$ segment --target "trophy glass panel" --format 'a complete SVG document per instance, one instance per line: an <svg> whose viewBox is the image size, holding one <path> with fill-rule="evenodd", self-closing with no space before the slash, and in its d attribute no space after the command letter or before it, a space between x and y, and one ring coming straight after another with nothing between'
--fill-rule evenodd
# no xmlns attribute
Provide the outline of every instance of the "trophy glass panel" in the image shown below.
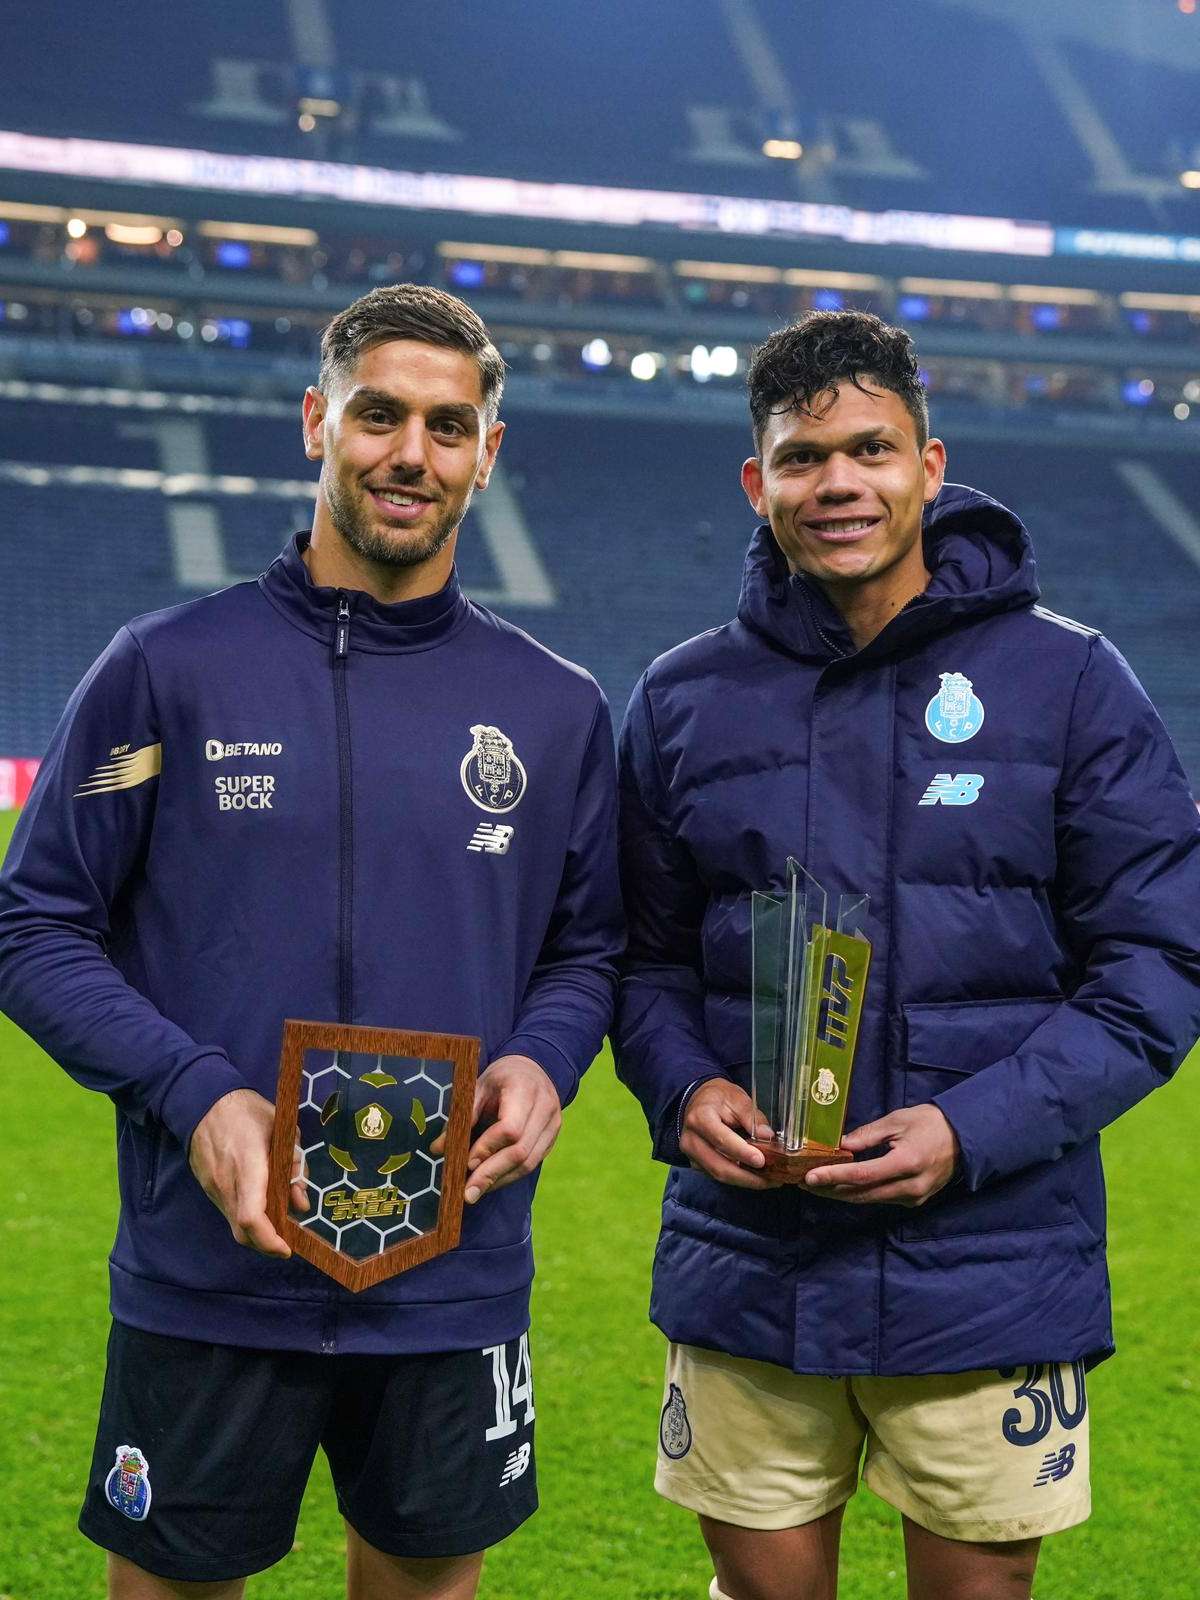
<svg viewBox="0 0 1200 1600"><path fill-rule="evenodd" d="M844 894L839 897L836 931L848 935L865 937L864 928L870 902L869 894Z"/></svg>
<svg viewBox="0 0 1200 1600"><path fill-rule="evenodd" d="M752 1033L751 1096L755 1111L754 1138L769 1139L782 1124L783 1092L780 1069L786 1050L783 1034L785 1023L783 1000L785 949L784 901L767 893L753 892L751 899L752 939Z"/></svg>
<svg viewBox="0 0 1200 1600"><path fill-rule="evenodd" d="M351 1261L362 1261L437 1229L442 1193L443 1159L429 1154L429 1145L445 1130L451 1104L454 1064L449 1060L310 1049L304 1052L297 1117L297 1138L310 1210L303 1213L289 1199L289 1218Z"/></svg>
<svg viewBox="0 0 1200 1600"><path fill-rule="evenodd" d="M823 887L793 858L789 858L788 871L796 906L795 933L789 958L794 994L792 1005L793 1022L789 1040L787 1101L783 1129L785 1146L792 1151L799 1149L806 1134L805 1119L811 1081L813 1042L818 985L827 928L827 895Z"/></svg>
<svg viewBox="0 0 1200 1600"><path fill-rule="evenodd" d="M786 865L786 892L780 896L755 891L751 897L752 937L752 1097L756 1112L755 1139L778 1141L791 1150L800 1146L801 1121L798 1109L797 1071L802 1058L809 982L806 930L809 916L814 908L820 917L824 912L824 893L791 856Z"/></svg>

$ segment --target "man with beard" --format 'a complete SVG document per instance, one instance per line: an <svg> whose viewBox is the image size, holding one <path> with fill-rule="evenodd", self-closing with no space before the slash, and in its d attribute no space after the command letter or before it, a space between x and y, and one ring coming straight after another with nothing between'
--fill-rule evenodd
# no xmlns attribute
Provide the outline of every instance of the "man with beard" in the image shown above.
<svg viewBox="0 0 1200 1600"><path fill-rule="evenodd" d="M327 1452L347 1529L350 1600L465 1600L475 1594L483 1553L536 1509L528 1329L529 1214L538 1168L608 1024L622 926L616 890L613 755L608 709L594 680L463 596L453 567L457 532L474 492L485 490L500 446L503 363L476 314L438 289L404 285L372 291L327 327L319 382L303 400L304 449L322 465L314 521L257 581L129 623L79 686L57 731L0 879L0 1004L78 1080L116 1102L122 1211L111 1264L113 1325L95 1454L80 1528L109 1553L109 1595L134 1600L189 1594L236 1600L246 1577L286 1555L317 1444ZM483 1049L460 1248L353 1297L294 1257L264 1211L281 1022L290 1016L480 1036Z"/></svg>
<svg viewBox="0 0 1200 1600"><path fill-rule="evenodd" d="M1113 1352L1098 1132L1171 1074L1200 1031L1200 861L1196 812L1165 730L1124 661L1102 636L1040 608L1028 534L1014 515L982 493L943 482L946 448L929 434L925 395L909 335L861 312L811 313L757 350L748 375L755 453L742 465L742 486L762 523L749 546L737 619L660 657L635 690L621 742L621 850L630 938L616 1031L619 1071L644 1104L658 1158L670 1163L650 1314L670 1340L656 1487L697 1514L714 1563L713 1600L834 1600L842 1513L860 1477L901 1514L913 1600L1028 1600L1041 1537L1084 1520L1089 1510L1086 1368ZM869 893L872 953L843 1143L855 1161L815 1168L797 1188L771 1186L751 1100L751 892L781 888L791 855L831 894Z"/></svg>

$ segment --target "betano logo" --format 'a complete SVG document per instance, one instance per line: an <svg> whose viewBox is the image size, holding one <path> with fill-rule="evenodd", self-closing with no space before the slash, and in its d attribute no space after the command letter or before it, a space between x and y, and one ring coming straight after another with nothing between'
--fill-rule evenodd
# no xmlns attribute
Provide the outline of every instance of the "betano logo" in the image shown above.
<svg viewBox="0 0 1200 1600"><path fill-rule="evenodd" d="M279 755L283 748L281 742L249 742L227 743L209 738L205 746L205 753L208 761L219 761L230 758L244 756L257 757Z"/></svg>

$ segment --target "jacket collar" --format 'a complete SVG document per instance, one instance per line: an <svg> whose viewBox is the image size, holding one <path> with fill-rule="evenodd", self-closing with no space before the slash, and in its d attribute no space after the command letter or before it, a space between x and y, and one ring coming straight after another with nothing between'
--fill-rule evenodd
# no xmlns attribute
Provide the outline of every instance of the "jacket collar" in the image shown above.
<svg viewBox="0 0 1200 1600"><path fill-rule="evenodd" d="M996 500L963 485L947 484L925 510L923 529L925 560L932 577L926 589L889 622L876 638L858 653L844 621L819 584L801 575L791 574L768 525L760 525L752 537L744 569L738 617L747 626L797 657L825 662L857 654L865 658L886 655L900 644L934 635L958 622L1033 604L1040 595L1029 534L1016 516Z"/></svg>
<svg viewBox="0 0 1200 1600"><path fill-rule="evenodd" d="M259 578L258 585L272 605L302 631L332 645L339 598L344 594L351 609L350 648L375 654L422 650L437 646L456 634L470 616L471 606L461 590L455 566L446 585L435 594L393 604L384 604L362 591L315 586L302 557L311 535L304 531L293 536L281 554Z"/></svg>

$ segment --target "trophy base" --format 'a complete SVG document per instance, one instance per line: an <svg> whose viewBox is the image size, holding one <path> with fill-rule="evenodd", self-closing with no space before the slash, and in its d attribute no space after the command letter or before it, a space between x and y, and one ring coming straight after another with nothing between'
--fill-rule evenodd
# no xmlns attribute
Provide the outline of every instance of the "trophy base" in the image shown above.
<svg viewBox="0 0 1200 1600"><path fill-rule="evenodd" d="M789 1151L776 1141L752 1139L751 1143L762 1152L766 1160L760 1173L773 1185L801 1185L810 1171L823 1166L851 1162L854 1158L852 1153L840 1147L832 1147L810 1142L804 1143L798 1150Z"/></svg>

